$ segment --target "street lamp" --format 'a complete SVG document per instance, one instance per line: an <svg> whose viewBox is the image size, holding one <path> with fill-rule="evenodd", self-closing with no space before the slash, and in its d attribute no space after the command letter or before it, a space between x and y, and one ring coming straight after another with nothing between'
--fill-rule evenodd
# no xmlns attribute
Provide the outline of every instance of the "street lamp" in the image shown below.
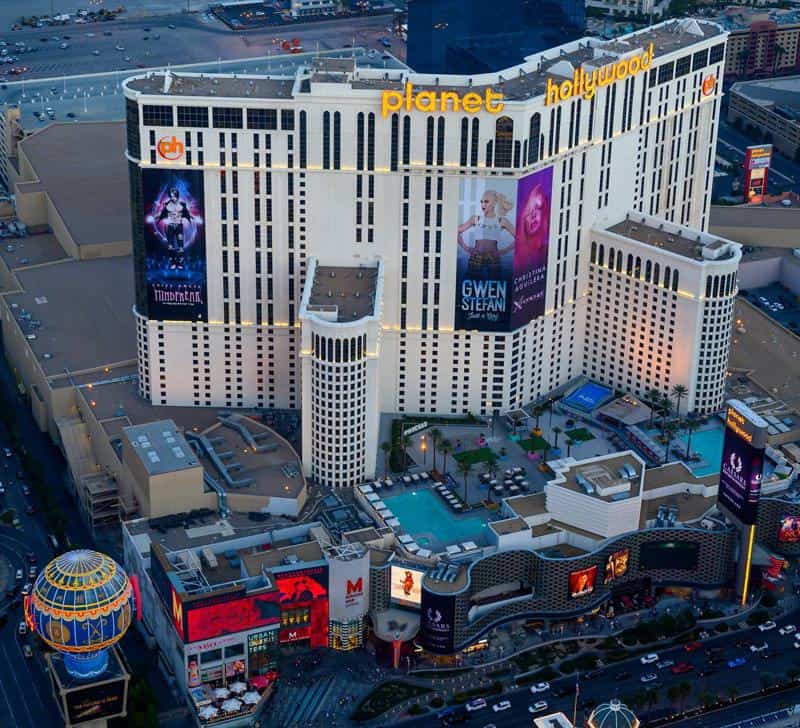
<svg viewBox="0 0 800 728"><path fill-rule="evenodd" d="M426 458L427 444L425 436L423 435L421 439L421 443L420 445L423 456L423 465L427 464L426 463Z"/></svg>

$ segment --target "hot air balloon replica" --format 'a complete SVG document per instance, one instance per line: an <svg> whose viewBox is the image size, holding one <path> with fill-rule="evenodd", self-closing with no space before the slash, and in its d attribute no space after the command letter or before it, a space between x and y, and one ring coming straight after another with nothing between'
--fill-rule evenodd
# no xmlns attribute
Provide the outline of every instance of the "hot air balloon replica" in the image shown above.
<svg viewBox="0 0 800 728"><path fill-rule="evenodd" d="M96 551L80 549L67 552L53 559L40 573L26 602L26 618L29 625L57 654L47 656L57 700L62 707L67 725L78 725L82 722L124 713L129 675L113 647L127 631L134 617L136 587L120 565L108 556ZM121 682L118 690L97 690Z"/></svg>

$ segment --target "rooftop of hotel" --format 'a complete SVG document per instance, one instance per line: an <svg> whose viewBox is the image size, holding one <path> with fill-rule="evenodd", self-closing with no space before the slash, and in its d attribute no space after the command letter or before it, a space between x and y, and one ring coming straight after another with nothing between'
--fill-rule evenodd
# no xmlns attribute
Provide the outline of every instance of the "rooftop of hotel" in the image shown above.
<svg viewBox="0 0 800 728"><path fill-rule="evenodd" d="M200 459L207 473L230 495L241 494L274 498L295 498L307 487L299 457L290 444L268 427L246 416L232 413L218 416L219 421L201 433L202 443Z"/></svg>
<svg viewBox="0 0 800 728"><path fill-rule="evenodd" d="M530 531L531 527L520 517L516 517L497 521L490 522L488 526L499 535L504 535L526 531Z"/></svg>
<svg viewBox="0 0 800 728"><path fill-rule="evenodd" d="M9 270L23 270L28 267L68 259L67 255L54 235L50 233L44 233L21 238L6 238L0 245L0 257Z"/></svg>
<svg viewBox="0 0 800 728"><path fill-rule="evenodd" d="M123 428L123 434L149 475L158 475L201 466L197 456L182 434L177 431L175 423L170 420L160 420L140 425Z"/></svg>
<svg viewBox="0 0 800 728"><path fill-rule="evenodd" d="M643 467L641 461L628 451L622 453L593 462L568 465L556 473L556 478L548 483L547 487L558 486L593 498L597 498L610 503L640 496L640 478Z"/></svg>
<svg viewBox="0 0 800 728"><path fill-rule="evenodd" d="M163 71L129 79L125 84L133 91L155 95L241 97L280 99L292 98L294 88L300 93L310 90L314 83L347 83L355 90L402 89L408 79L419 87L435 88L442 91L469 88L478 91L489 89L502 93L506 101L525 100L545 93L548 77L564 78L567 66L593 65L597 67L611 63L652 44L656 58L692 45L700 41L722 35L724 31L716 24L704 20L685 19L667 21L610 41L587 37L529 57L523 64L494 73L475 76L441 76L415 74L399 63L390 68L371 68L369 58L359 57L355 63L344 59L317 58L298 71L298 76L308 76L312 84L302 82L295 87L295 78L188 75L171 72L171 79L166 83Z"/></svg>
<svg viewBox="0 0 800 728"><path fill-rule="evenodd" d="M724 260L734 256L740 246L704 233L694 233L690 238L686 229L669 223L659 222L655 219L638 214L628 214L624 220L605 228L608 232L688 258L695 260L701 263L707 259Z"/></svg>
<svg viewBox="0 0 800 728"><path fill-rule="evenodd" d="M324 266L318 265L315 269L314 278L308 302L307 312L314 314L336 316L336 321L341 323L355 321L374 314L378 268L363 266Z"/></svg>

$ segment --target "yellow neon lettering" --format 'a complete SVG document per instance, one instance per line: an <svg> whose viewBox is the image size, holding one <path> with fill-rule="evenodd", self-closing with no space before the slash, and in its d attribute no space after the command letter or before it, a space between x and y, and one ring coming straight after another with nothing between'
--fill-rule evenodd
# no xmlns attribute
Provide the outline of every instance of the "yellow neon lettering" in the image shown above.
<svg viewBox="0 0 800 728"><path fill-rule="evenodd" d="M424 91L417 93L413 104L418 111L427 112L434 112L437 110L436 105L436 93L429 91Z"/></svg>
<svg viewBox="0 0 800 728"><path fill-rule="evenodd" d="M384 91L382 95L382 116L387 117L389 113L398 111L402 108L403 102L403 97L401 93L396 91Z"/></svg>
<svg viewBox="0 0 800 728"><path fill-rule="evenodd" d="M448 101L452 101L452 108L448 110L451 110L457 113L460 109L460 98L458 94L454 92L442 92L440 95L440 112L448 111L447 104Z"/></svg>
<svg viewBox="0 0 800 728"><path fill-rule="evenodd" d="M481 110L482 104L482 98L476 93L472 92L464 95L462 99L462 109L468 113L476 113Z"/></svg>
<svg viewBox="0 0 800 728"><path fill-rule="evenodd" d="M486 109L489 113L496 114L502 111L504 107L504 103L502 102L503 94L498 92L493 92L491 89L487 88L485 92L485 105Z"/></svg>

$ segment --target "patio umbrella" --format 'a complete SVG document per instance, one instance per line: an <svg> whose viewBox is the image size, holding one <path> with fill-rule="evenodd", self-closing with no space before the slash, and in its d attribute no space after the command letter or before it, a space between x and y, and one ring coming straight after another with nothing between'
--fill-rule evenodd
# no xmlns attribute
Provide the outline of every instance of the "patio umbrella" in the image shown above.
<svg viewBox="0 0 800 728"><path fill-rule="evenodd" d="M258 703L260 699L260 695L255 691L251 691L245 693L242 697L243 703L250 705L254 705Z"/></svg>
<svg viewBox="0 0 800 728"><path fill-rule="evenodd" d="M216 717L218 714L218 709L212 706L207 706L199 711L199 716L203 719L207 720Z"/></svg>
<svg viewBox="0 0 800 728"><path fill-rule="evenodd" d="M237 681L232 683L228 686L230 690L234 693L244 693L247 689L247 685L243 682Z"/></svg>
<svg viewBox="0 0 800 728"><path fill-rule="evenodd" d="M227 688L221 687L214 689L214 698L219 699L225 699L230 695L230 691Z"/></svg>
<svg viewBox="0 0 800 728"><path fill-rule="evenodd" d="M237 699L230 699L224 701L221 706L222 710L229 713L232 712L236 712L240 710L242 705L241 701Z"/></svg>

